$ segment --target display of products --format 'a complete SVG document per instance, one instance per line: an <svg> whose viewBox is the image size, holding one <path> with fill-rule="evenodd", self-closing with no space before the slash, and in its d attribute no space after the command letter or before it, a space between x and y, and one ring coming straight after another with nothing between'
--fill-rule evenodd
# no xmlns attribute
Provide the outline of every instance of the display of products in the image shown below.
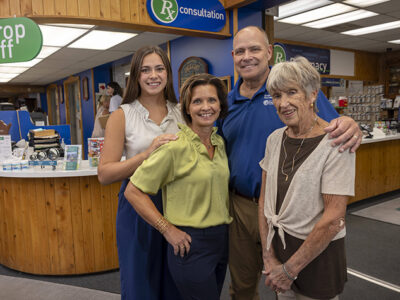
<svg viewBox="0 0 400 300"><path fill-rule="evenodd" d="M89 165L92 167L97 167L99 162L100 154L104 144L104 138L88 138L88 153Z"/></svg>

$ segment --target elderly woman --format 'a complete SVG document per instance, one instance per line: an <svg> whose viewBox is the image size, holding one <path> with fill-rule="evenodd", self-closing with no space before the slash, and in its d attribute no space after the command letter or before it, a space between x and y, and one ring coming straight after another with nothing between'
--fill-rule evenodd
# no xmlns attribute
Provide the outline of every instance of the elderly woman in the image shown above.
<svg viewBox="0 0 400 300"><path fill-rule="evenodd" d="M346 279L346 263L344 239L345 235L345 215L348 196L354 195L355 154L347 152L340 153L337 148L333 148L324 129L329 124L318 117L315 102L320 85L320 78L318 73L304 57L296 57L294 61L279 63L273 67L267 81L267 88L271 95L279 117L287 126L273 132L267 140L264 159L259 163L263 171L261 193L259 204L259 224L263 248L264 272L266 276L265 284L278 293L278 299L338 299L338 295L342 292Z"/></svg>
<svg viewBox="0 0 400 300"><path fill-rule="evenodd" d="M225 276L228 258L228 224L232 221L229 214L228 191L229 168L223 139L216 132L214 124L217 119L225 116L227 112L227 95L225 87L220 79L208 74L199 74L188 78L181 90L181 111L187 125L179 124L178 139L162 146L153 152L149 158L136 170L125 192L125 196L139 214L162 234L168 242L168 264L170 272L183 299L204 299L215 300L219 299ZM146 194L155 194L160 187L163 192L164 217L159 212Z"/></svg>

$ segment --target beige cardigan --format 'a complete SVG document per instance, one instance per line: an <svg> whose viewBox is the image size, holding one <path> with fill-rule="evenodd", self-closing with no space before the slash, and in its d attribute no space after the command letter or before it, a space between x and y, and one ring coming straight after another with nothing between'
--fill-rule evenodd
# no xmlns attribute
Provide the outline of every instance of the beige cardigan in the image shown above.
<svg viewBox="0 0 400 300"><path fill-rule="evenodd" d="M291 182L279 213L275 215L276 209L277 181L279 159L280 155L283 134L287 126L276 130L269 137L266 144L265 156L260 163L261 168L267 172L266 182L264 208L264 213L267 219L269 228L267 240L267 249L269 249L273 237L275 233L274 226L278 228L278 233L285 249L284 231L285 232L297 238L305 240L321 217L324 210L324 203L322 194L344 195L353 196L354 192L355 168L355 154L348 151L340 153L337 147L332 147L327 134L317 147L309 156L298 169ZM344 227L333 239L334 240L341 238L345 236L346 232Z"/></svg>

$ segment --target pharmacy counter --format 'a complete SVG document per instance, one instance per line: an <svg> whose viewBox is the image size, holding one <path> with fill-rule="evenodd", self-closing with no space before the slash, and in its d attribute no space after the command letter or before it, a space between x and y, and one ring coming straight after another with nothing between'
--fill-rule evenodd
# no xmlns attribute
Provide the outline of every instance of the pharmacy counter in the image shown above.
<svg viewBox="0 0 400 300"><path fill-rule="evenodd" d="M0 171L0 264L16 270L28 273L58 275L89 273L117 269L118 265L115 230L116 216L120 183L103 186L97 181L97 168L90 168L83 162L81 170L73 171L50 170Z"/></svg>
<svg viewBox="0 0 400 300"><path fill-rule="evenodd" d="M360 147L356 153L356 169L355 192L355 197L351 197L348 203L350 203L388 192L400 189L400 134L395 135L391 135L370 139L366 139L364 138Z"/></svg>

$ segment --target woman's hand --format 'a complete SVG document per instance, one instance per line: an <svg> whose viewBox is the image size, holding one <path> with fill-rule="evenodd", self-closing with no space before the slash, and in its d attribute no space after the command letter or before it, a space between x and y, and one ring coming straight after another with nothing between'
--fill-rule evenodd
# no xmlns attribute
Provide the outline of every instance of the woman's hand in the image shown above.
<svg viewBox="0 0 400 300"><path fill-rule="evenodd" d="M265 285L275 292L280 293L284 292L290 289L290 287L293 281L289 279L287 275L284 272L282 264L281 264L276 260L273 262L270 261L263 272L266 276L265 283Z"/></svg>
<svg viewBox="0 0 400 300"><path fill-rule="evenodd" d="M174 254L176 255L180 254L181 258L182 257L186 254L184 253L189 253L190 248L191 238L188 234L171 224L164 234L164 236L168 242L170 244L171 244L174 250Z"/></svg>
<svg viewBox="0 0 400 300"><path fill-rule="evenodd" d="M147 157L155 150L161 146L171 141L177 140L179 138L174 134L162 134L153 139L153 140L150 146L145 150Z"/></svg>
<svg viewBox="0 0 400 300"><path fill-rule="evenodd" d="M340 152L344 152L346 149L350 148L350 152L355 152L361 143L363 134L358 125L351 117L343 116L338 118L331 121L328 127L324 128L325 132L330 133L330 137L336 139L332 142L332 146L336 146L342 144L339 149Z"/></svg>

